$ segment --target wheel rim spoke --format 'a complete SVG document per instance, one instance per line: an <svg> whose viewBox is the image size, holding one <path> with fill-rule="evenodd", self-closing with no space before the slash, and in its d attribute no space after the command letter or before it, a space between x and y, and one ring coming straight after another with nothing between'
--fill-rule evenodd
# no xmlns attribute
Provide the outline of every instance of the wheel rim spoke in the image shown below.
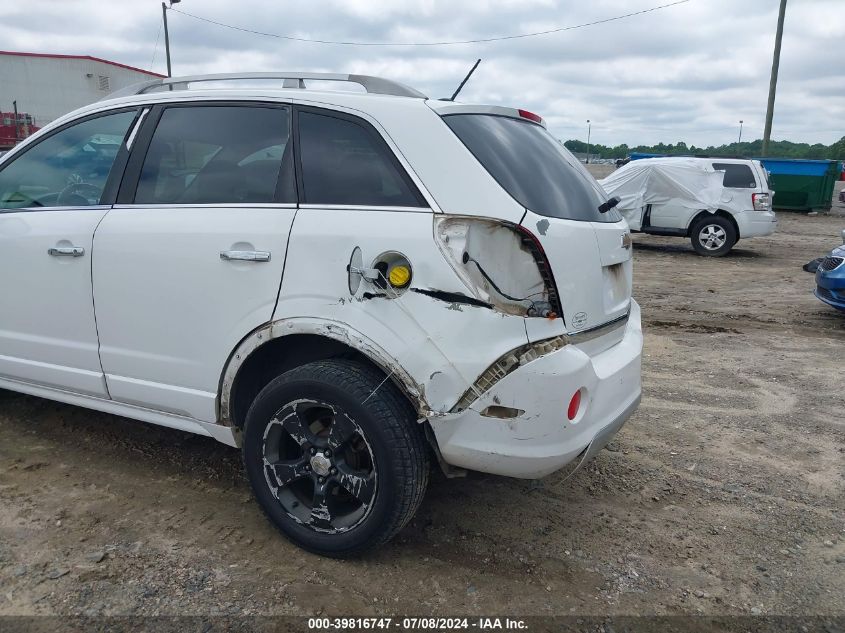
<svg viewBox="0 0 845 633"><path fill-rule="evenodd" d="M313 502L309 521L310 525L320 529L333 529L331 512L328 506L329 490L331 483L327 481L321 483L315 479L314 484L314 491Z"/></svg>
<svg viewBox="0 0 845 633"><path fill-rule="evenodd" d="M349 441L357 431L357 427L346 415L340 414L334 414L332 423L328 440L328 444L331 449L335 451Z"/></svg>
<svg viewBox="0 0 845 633"><path fill-rule="evenodd" d="M295 407L291 407L283 412L275 421L279 423L286 432L302 447L311 443L311 433L306 422L303 419Z"/></svg>
<svg viewBox="0 0 845 633"><path fill-rule="evenodd" d="M345 464L338 464L336 479L338 484L359 500L362 504L367 505L371 502L375 491L375 479L372 474L353 470Z"/></svg>
<svg viewBox="0 0 845 633"><path fill-rule="evenodd" d="M271 471L279 487L282 487L290 484L297 480L311 475L308 466L308 460L304 457L297 460L286 460L273 463L268 463L267 466Z"/></svg>

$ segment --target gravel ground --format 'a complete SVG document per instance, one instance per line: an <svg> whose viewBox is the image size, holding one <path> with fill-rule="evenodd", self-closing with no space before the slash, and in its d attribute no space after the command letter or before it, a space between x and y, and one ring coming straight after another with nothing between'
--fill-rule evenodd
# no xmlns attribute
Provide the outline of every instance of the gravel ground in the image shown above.
<svg viewBox="0 0 845 633"><path fill-rule="evenodd" d="M452 481L436 475L418 516L391 544L362 560L336 561L312 556L290 545L268 524L252 499L236 451L203 438L9 392L0 393L0 615L425 614L615 615L686 614L845 615L845 435L842 356L845 317L812 296L813 280L800 266L836 245L845 222L845 208L838 204L830 215L780 214L781 228L774 236L741 242L731 255L718 261L695 256L687 240L635 236L635 294L643 308L645 332L643 405L609 448L567 482L558 474L536 483L479 475Z"/></svg>

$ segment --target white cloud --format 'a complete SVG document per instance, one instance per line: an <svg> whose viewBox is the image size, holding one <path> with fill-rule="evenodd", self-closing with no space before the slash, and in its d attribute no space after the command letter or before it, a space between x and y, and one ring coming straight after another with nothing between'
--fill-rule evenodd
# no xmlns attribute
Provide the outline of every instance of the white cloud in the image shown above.
<svg viewBox="0 0 845 633"><path fill-rule="evenodd" d="M514 105L538 112L548 120L550 129L562 139L586 137L586 119L593 121L592 141L604 144L686 141L698 145L717 145L735 140L741 118L745 123L744 139L762 136L778 2L774 0L692 0L686 4L588 28L502 42L430 47L350 47L294 42L220 28L177 13L170 14L173 67L177 74L247 70L318 70L380 74L408 83L435 97L448 96L478 56L484 60L460 99ZM235 3L228 0L183 0L176 8L218 21L260 31L326 39L366 41L431 41L475 39L581 24L655 6L667 0L333 0L326 2L279 3L269 0ZM799 141L831 143L845 134L845 86L843 82L841 0L792 0L788 6L773 136ZM0 40L4 49L94 55L146 68L150 66L161 14L159 0L33 0L0 4ZM155 53L154 71L164 71L163 36Z"/></svg>

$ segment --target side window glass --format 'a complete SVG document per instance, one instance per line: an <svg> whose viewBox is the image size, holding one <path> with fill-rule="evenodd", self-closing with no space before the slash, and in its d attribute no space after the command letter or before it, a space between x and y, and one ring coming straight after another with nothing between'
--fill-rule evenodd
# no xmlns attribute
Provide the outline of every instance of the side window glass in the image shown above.
<svg viewBox="0 0 845 633"><path fill-rule="evenodd" d="M73 125L50 136L29 149L6 165L0 173L0 209L10 209L36 207L91 206L99 203L110 172L125 135L136 115L135 110L98 117Z"/></svg>
<svg viewBox="0 0 845 633"><path fill-rule="evenodd" d="M290 134L290 109L246 106L201 106L197 107L171 107L164 111L154 133L142 167L134 202L140 204L270 203L275 201L281 173L291 180L289 186L280 187L283 202L294 202L292 145L288 143Z"/></svg>
<svg viewBox="0 0 845 633"><path fill-rule="evenodd" d="M732 163L713 163L713 169L719 171L724 171L725 175L723 181L723 186L727 188L756 188L757 184L752 171L748 165Z"/></svg>
<svg viewBox="0 0 845 633"><path fill-rule="evenodd" d="M300 150L305 203L316 204L419 207L425 205L416 188L408 180L384 143L365 127L348 120L302 111L299 115L299 128Z"/></svg>

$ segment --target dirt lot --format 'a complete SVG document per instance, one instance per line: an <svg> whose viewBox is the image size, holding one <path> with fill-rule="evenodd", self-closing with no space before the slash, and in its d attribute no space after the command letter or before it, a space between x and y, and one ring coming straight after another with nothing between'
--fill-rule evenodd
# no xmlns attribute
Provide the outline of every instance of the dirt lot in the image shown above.
<svg viewBox="0 0 845 633"><path fill-rule="evenodd" d="M635 295L642 305L646 331L643 406L610 447L569 482L555 474L539 484L478 475L452 482L436 476L418 516L393 543L362 561L332 561L304 553L280 538L252 501L236 452L206 439L25 396L0 393L0 614L524 614L845 614L845 372L843 368L845 317L812 297L813 278L800 265L834 247L845 224L845 209L837 205L833 214L811 217L782 213L779 233L743 243L725 260L696 257L685 240L636 236Z"/></svg>

